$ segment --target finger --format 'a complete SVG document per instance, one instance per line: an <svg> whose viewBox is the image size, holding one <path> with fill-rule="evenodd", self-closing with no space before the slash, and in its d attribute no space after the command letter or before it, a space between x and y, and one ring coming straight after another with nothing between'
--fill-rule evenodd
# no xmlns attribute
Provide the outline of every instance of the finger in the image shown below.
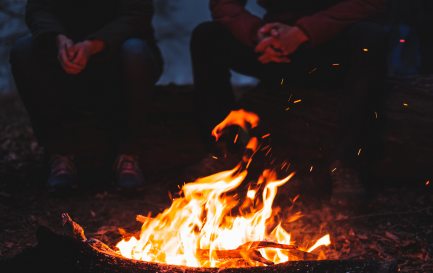
<svg viewBox="0 0 433 273"><path fill-rule="evenodd" d="M86 57L83 50L78 50L75 55L74 57L75 58L71 60L71 62L80 66L83 66L86 62Z"/></svg>
<svg viewBox="0 0 433 273"><path fill-rule="evenodd" d="M268 33L273 29L279 27L279 23L267 23L269 24L265 24L264 26L260 28L259 32L263 34L267 34Z"/></svg>
<svg viewBox="0 0 433 273"><path fill-rule="evenodd" d="M288 57L281 54L280 52L276 51L270 47L266 49L262 56L259 57L259 61L263 63L275 62L276 63L289 62L289 61Z"/></svg>
<svg viewBox="0 0 433 273"><path fill-rule="evenodd" d="M82 67L76 64L71 63L67 55L66 50L60 50L59 53L59 60L62 66L65 71L68 70L74 71L78 70L81 71L82 69Z"/></svg>
<svg viewBox="0 0 433 273"><path fill-rule="evenodd" d="M275 29L272 29L271 32L271 36L274 37L278 37L280 34L279 30Z"/></svg>
<svg viewBox="0 0 433 273"><path fill-rule="evenodd" d="M281 44L279 41L272 37L268 37L270 38L266 38L261 41L260 42L256 47L255 50L257 52L263 52L267 49L266 48L273 46L272 47L279 49L277 48L281 48Z"/></svg>
<svg viewBox="0 0 433 273"><path fill-rule="evenodd" d="M69 61L69 57L66 49L62 49L60 50L59 51L58 58L60 62L62 65L63 66Z"/></svg>
<svg viewBox="0 0 433 273"><path fill-rule="evenodd" d="M79 49L80 51L80 48L78 44L71 46L68 51L70 57L70 61L72 61L76 58L76 54L77 56Z"/></svg>
<svg viewBox="0 0 433 273"><path fill-rule="evenodd" d="M71 40L67 39L64 43L64 48L66 51L67 55L69 59L72 59L73 53L74 44Z"/></svg>
<svg viewBox="0 0 433 273"><path fill-rule="evenodd" d="M260 62L265 64L270 62L272 61L272 57L275 53L272 51L273 50L269 48L265 50L265 51L258 59Z"/></svg>

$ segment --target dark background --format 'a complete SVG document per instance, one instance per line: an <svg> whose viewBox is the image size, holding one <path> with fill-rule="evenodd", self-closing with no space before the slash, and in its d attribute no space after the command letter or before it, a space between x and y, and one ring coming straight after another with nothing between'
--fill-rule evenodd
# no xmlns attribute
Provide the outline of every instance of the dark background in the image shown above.
<svg viewBox="0 0 433 273"><path fill-rule="evenodd" d="M43 150L36 142L25 110L15 92L9 70L8 52L15 39L27 33L23 20L24 0L0 0L0 258L11 257L36 243L35 231L41 224L58 231L61 212L67 211L87 230L87 235L111 243L118 237L117 227L123 227L132 232L139 228L134 215L161 211L171 202L167 192L177 192L177 186L188 180L188 169L202 158L203 152L193 120L191 77L188 47L191 30L199 23L210 18L207 0L155 0L157 12L154 22L159 43L165 57L165 69L153 101L156 111L151 115L149 129L152 133L147 140L147 155L144 159L144 168L149 184L145 190L129 195L107 188L108 180L94 179L88 175L85 186L92 188L62 196L49 195L44 187L47 175ZM433 232L432 228L433 210L432 180L433 164L433 75L432 65L433 9L431 0L394 0L389 2L389 11L386 16L387 26L391 34L385 108L380 116L382 132L379 138L382 144L377 156L363 170L367 175L366 180L370 190L368 203L358 212L348 212L325 205L318 207L321 198L311 201L301 197L299 205L307 216L290 227L307 237L329 230L334 244L328 249L328 259L370 258L388 261L397 261L401 272L433 272ZM307 172L322 153L320 142L331 135L333 125L330 105L336 100L335 94L317 90L285 89L285 93L271 94L250 78L237 76L233 78L237 86L236 90L262 117L266 132L272 133L273 146L278 162L285 160L296 162L289 171ZM303 101L291 107L291 111L285 111L288 94ZM258 15L263 11L251 0L249 6ZM283 199L296 193L286 192Z"/></svg>

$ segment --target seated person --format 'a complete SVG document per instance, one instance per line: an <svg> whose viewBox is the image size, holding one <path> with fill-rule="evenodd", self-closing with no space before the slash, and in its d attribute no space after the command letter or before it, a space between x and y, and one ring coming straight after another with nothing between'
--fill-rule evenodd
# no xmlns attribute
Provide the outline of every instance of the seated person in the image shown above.
<svg viewBox="0 0 433 273"><path fill-rule="evenodd" d="M50 157L50 175L47 186L54 188L68 188L77 182L75 158L81 155L106 152L106 148L114 142L118 154L115 166L118 186L128 188L143 185L143 176L138 163L138 157L146 131L146 110L150 93L162 72L162 58L155 41L152 24L153 4L151 0L28 0L26 8L26 21L32 35L19 39L11 50L10 60L13 74L18 91L30 116L33 128L38 140Z"/></svg>
<svg viewBox="0 0 433 273"><path fill-rule="evenodd" d="M378 101L383 91L383 83L386 71L386 37L382 26L372 19L385 8L385 0L329 0L325 1L299 0L262 0L257 2L267 11L263 19L251 14L245 7L247 0L210 0L210 7L214 21L201 24L194 30L191 41L191 50L196 98L196 107L200 121L203 136L210 136L211 129L222 120L232 110L236 108L230 80L230 70L258 78L265 82L279 85L283 77L287 83L307 83L309 72L313 69L325 70L333 69L332 64L338 62L343 74L343 91L339 96L338 123L333 152L327 162L329 173L332 174L334 196L346 196L361 195L363 191L362 185L358 180L356 158L365 131L361 124L376 111L373 101Z"/></svg>

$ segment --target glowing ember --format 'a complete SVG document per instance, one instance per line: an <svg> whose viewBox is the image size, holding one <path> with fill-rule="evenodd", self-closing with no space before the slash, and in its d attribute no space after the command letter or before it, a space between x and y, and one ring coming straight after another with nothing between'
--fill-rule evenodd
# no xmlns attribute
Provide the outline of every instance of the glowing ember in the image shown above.
<svg viewBox="0 0 433 273"><path fill-rule="evenodd" d="M331 244L329 235L325 235L314 242L308 242L304 245L298 247L294 243L289 232L284 228L282 221L276 221L280 209L273 208L273 202L279 187L289 182L294 174L280 180L272 170L264 170L258 180L254 182L247 179L248 169L252 156L244 156L241 163L233 169L208 176L186 184L182 187L180 197L174 198L170 207L154 217L137 216L137 220L143 223L139 236L126 238L117 243L118 253L127 258L145 261L197 267L220 267L259 266L304 259L307 254L317 259L324 257L318 253L312 253L322 246ZM257 115L241 110L233 112L211 132L217 139L225 127L230 125L237 124L244 128L257 126L259 119ZM259 149L258 139L253 137L249 142L246 148L255 152ZM302 216L300 212L290 216L286 223L295 221Z"/></svg>

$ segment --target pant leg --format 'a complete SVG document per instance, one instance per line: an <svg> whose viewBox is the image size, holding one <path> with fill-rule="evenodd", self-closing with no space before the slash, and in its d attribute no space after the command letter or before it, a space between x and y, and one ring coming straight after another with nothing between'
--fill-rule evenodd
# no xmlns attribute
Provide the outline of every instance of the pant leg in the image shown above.
<svg viewBox="0 0 433 273"><path fill-rule="evenodd" d="M235 39L231 33L221 25L215 22L207 22L199 25L193 30L190 46L193 70L195 110L200 128L200 132L205 144L211 149L214 141L211 137L211 130L217 124L233 109L237 107L233 93L231 83L231 69L234 69L244 74L259 77L264 73L264 66L258 62L254 49L245 46Z"/></svg>
<svg viewBox="0 0 433 273"><path fill-rule="evenodd" d="M120 95L125 104L120 109L120 121L124 126L117 127L121 130L121 139L120 152L125 153L136 153L143 148L143 138L149 133L146 125L146 121L151 102L150 99L155 84L161 76L163 68L163 63L161 54L156 44L137 38L133 38L124 42L120 51L121 85Z"/></svg>
<svg viewBox="0 0 433 273"><path fill-rule="evenodd" d="M357 163L358 151L365 152L367 143L377 127L376 113L380 117L380 110L382 106L384 97L384 84L386 73L386 61L387 35L383 27L379 24L368 22L361 22L356 24L346 31L337 41L345 46L346 61L343 65L347 66L347 71L344 77L343 84L343 91L339 98L337 132L334 145L335 149L333 156L333 160L342 160L348 165L353 165Z"/></svg>
<svg viewBox="0 0 433 273"><path fill-rule="evenodd" d="M62 70L56 58L57 54L54 48L41 48L35 46L31 36L27 36L18 40L13 47L10 54L10 60L12 71L18 91L29 114L34 131L41 145L44 146L49 153L69 153L71 149L70 144L62 124L67 115L66 103L66 99L62 94L62 90L69 87L70 79Z"/></svg>

